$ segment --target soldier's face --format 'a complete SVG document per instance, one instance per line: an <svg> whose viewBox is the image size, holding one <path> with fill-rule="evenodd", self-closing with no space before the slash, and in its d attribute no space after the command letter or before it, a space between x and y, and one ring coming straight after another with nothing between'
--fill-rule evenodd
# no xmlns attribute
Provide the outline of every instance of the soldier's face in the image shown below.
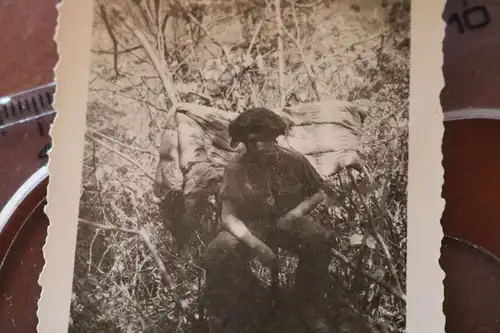
<svg viewBox="0 0 500 333"><path fill-rule="evenodd" d="M246 147L249 153L257 155L264 154L267 152L271 152L274 149L275 145L275 141L255 141L251 140L246 143Z"/></svg>

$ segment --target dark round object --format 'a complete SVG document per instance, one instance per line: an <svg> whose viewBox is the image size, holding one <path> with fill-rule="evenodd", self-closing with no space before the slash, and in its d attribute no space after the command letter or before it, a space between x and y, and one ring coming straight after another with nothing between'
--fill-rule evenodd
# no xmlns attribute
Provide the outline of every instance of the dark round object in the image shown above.
<svg viewBox="0 0 500 333"><path fill-rule="evenodd" d="M500 260L492 254L480 247L461 239L445 236L442 242L442 250L440 261L441 266L446 274L444 281L444 295L443 310L446 317L446 333L500 333Z"/></svg>
<svg viewBox="0 0 500 333"><path fill-rule="evenodd" d="M245 142L252 135L258 136L261 139L268 139L273 140L279 136L285 134L287 126L286 122L277 114L266 108L256 107L247 110L236 117L229 125L228 132L232 140L230 145L234 148L241 142Z"/></svg>
<svg viewBox="0 0 500 333"><path fill-rule="evenodd" d="M49 223L44 211L46 200L46 191L49 179L47 167L42 167L25 182L8 202L0 213L0 331L14 333L36 332L38 321L36 314L38 301L41 289L38 283L38 278L43 268L44 260L42 251Z"/></svg>

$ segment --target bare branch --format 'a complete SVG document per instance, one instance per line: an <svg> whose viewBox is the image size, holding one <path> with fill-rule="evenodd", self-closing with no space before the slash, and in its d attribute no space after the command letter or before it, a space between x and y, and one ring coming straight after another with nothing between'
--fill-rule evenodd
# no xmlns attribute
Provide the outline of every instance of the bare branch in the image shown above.
<svg viewBox="0 0 500 333"><path fill-rule="evenodd" d="M402 287L397 273L389 250L385 242L376 228L370 211L370 207L369 207L365 197L359 189L351 172L348 168L347 170L348 175L354 187L357 191L360 197L368 216L368 222L372 230L372 232L381 246L388 263L389 268L392 275L397 285L398 289L402 292Z"/></svg>
<svg viewBox="0 0 500 333"><path fill-rule="evenodd" d="M301 8L312 8L317 7L320 3L321 5L322 0L317 1L313 3L301 4L295 4L294 2L296 1L292 0L293 2L294 6Z"/></svg>
<svg viewBox="0 0 500 333"><path fill-rule="evenodd" d="M137 9L138 8L145 25L147 29L151 35L155 35L151 26L154 22L154 20L151 14L148 10L147 6L142 6L140 0L132 0L136 5Z"/></svg>
<svg viewBox="0 0 500 333"><path fill-rule="evenodd" d="M226 46L221 43L214 37L212 35L204 25L193 15L185 10L181 5L181 7L185 13L191 21L197 25L213 43L220 47L224 55L228 62L231 62L231 59L229 51Z"/></svg>
<svg viewBox="0 0 500 333"><path fill-rule="evenodd" d="M251 55L250 54L257 38L262 27L264 21L261 18L258 23L254 33L252 37L251 41L246 53L247 55Z"/></svg>
<svg viewBox="0 0 500 333"><path fill-rule="evenodd" d="M277 25L278 38L277 42L278 52L279 74L279 80L280 102L280 108L284 107L286 102L284 77L285 65L284 61L283 38L282 34L283 26L281 15L281 0L275 0L275 9Z"/></svg>
<svg viewBox="0 0 500 333"><path fill-rule="evenodd" d="M311 67L306 58L303 47L301 41L291 34L286 28L283 23L280 14L278 22L280 24L281 28L286 34L294 43L300 55L303 64L312 86L317 100L318 102L320 99L320 95L315 81L315 77L312 72ZM296 29L297 36L300 36L300 28L297 21L295 21ZM294 13L294 16L296 16L294 4L292 2L292 9Z"/></svg>
<svg viewBox="0 0 500 333"><path fill-rule="evenodd" d="M118 151L109 145L87 133L86 136L93 141L97 143L107 149L113 152L126 160L137 168L144 173L145 177L146 176L154 182L155 178L151 175L145 170L144 170L142 166L131 158L123 153L119 151Z"/></svg>
<svg viewBox="0 0 500 333"><path fill-rule="evenodd" d="M400 291L386 282L363 270L360 270L360 274L361 274L384 288L393 295L402 301L406 303L406 296ZM333 255L339 259L345 264L351 268L355 270L357 266L350 262L348 258L338 251L332 248L331 250Z"/></svg>
<svg viewBox="0 0 500 333"><path fill-rule="evenodd" d="M138 229L131 229L119 227L112 225L105 225L85 220L86 219L78 218L79 223L91 226L95 228L112 231L116 231L141 237L147 247L151 253L162 274L165 283L172 293L174 301L175 301L179 308L183 313L187 313L188 309L188 305L186 301L182 299L172 278L168 273L164 264L160 257L160 255L151 241L149 236L147 232L142 228Z"/></svg>
<svg viewBox="0 0 500 333"><path fill-rule="evenodd" d="M118 145L122 147L140 152L149 154L153 155L157 155L154 152L147 150L134 146L125 144L111 137L89 128L87 128L87 132L89 132L93 134L101 137Z"/></svg>
<svg viewBox="0 0 500 333"><path fill-rule="evenodd" d="M100 11L101 16L105 25L107 31L112 41L113 45L113 64L116 77L120 76L120 74L118 68L118 44L117 40L110 23L104 5L99 5Z"/></svg>
<svg viewBox="0 0 500 333"><path fill-rule="evenodd" d="M164 5L163 7L164 1L156 0L155 1L155 6L156 18L157 18L156 22L157 28L157 38L160 38L160 34L161 36L163 34L162 25L163 13Z"/></svg>
<svg viewBox="0 0 500 333"><path fill-rule="evenodd" d="M172 81L172 76L162 55L160 57L142 31L137 28L128 18L124 16L114 7L113 12L129 31L133 33L133 34L144 48L147 54L151 60L160 78L166 93L172 104L180 103L180 99L178 95L174 85Z"/></svg>
<svg viewBox="0 0 500 333"><path fill-rule="evenodd" d="M151 22L155 22L155 20L153 14L152 15L155 5L151 3L157 0L146 0L145 3L145 10Z"/></svg>
<svg viewBox="0 0 500 333"><path fill-rule="evenodd" d="M161 24L161 30L159 30L163 33L164 33L169 19L171 17L167 12L164 16L164 17Z"/></svg>
<svg viewBox="0 0 500 333"><path fill-rule="evenodd" d="M116 95L122 97L133 100L139 103L143 103L148 106L153 108L157 111L162 112L167 112L167 110L158 107L145 99L139 99L135 97L125 94L113 90L103 89L94 89L90 88L89 91L100 92L108 92Z"/></svg>
<svg viewBox="0 0 500 333"><path fill-rule="evenodd" d="M123 54L131 52L139 49L143 47L139 45L132 47L124 49L124 50L117 51L111 50L113 51L103 50L96 50L92 49L91 52L98 54Z"/></svg>

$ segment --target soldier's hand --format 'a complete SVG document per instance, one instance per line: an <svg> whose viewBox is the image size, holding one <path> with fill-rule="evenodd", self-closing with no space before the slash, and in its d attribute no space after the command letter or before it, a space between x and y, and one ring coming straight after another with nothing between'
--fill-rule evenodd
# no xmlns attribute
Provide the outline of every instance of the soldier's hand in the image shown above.
<svg viewBox="0 0 500 333"><path fill-rule="evenodd" d="M154 195L153 196L153 203L158 205L161 204L162 200L162 199Z"/></svg>
<svg viewBox="0 0 500 333"><path fill-rule="evenodd" d="M290 229L295 218L292 214L286 214L277 220L277 228L280 230L288 230Z"/></svg>
<svg viewBox="0 0 500 333"><path fill-rule="evenodd" d="M275 266L277 261L277 256L272 250L270 247L263 243L256 249L257 251L257 255L262 264L267 265L265 266L271 267Z"/></svg>

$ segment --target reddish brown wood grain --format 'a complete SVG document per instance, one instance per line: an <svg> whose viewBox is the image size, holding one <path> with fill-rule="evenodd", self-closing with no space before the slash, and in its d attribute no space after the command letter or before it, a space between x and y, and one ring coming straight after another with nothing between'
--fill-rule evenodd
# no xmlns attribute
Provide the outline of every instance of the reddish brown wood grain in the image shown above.
<svg viewBox="0 0 500 333"><path fill-rule="evenodd" d="M447 201L441 222L445 234L461 238L480 246L500 257L500 158L500 120L475 120L446 121L442 146L444 174L443 198ZM443 16L445 19L454 13L460 13L473 6L486 6L491 18L491 24L482 29L477 29L460 34L455 26L447 26L443 47L443 72L445 85L440 97L444 112L460 109L477 108L500 108L500 83L498 54L500 38L498 34L500 27L500 4L494 1L472 0L448 0ZM473 251L455 244L443 249L441 264L446 274L444 310L447 322L446 327L447 333L500 332L500 262L493 260L486 260Z"/></svg>
<svg viewBox="0 0 500 333"><path fill-rule="evenodd" d="M54 81L53 68L58 60L56 46L53 38L57 20L56 0L0 0L0 23L2 27L0 40L0 97ZM38 321L36 314L40 288L37 281L44 264L42 250L49 221L41 208L33 212L31 217L20 231L5 260L0 273L0 333L24 333L35 332ZM0 136L0 201L0 209L19 187L46 161L37 158L38 153L49 140L48 135L40 136L36 124L25 124ZM45 188L42 188L42 192L38 193L39 198L22 210L22 214L30 214L35 207L35 202L39 199L43 199ZM1 237L2 249L8 240L10 232ZM44 127L47 131L52 119L46 119ZM13 223L12 230L18 226Z"/></svg>
<svg viewBox="0 0 500 333"><path fill-rule="evenodd" d="M466 120L447 123L443 143L443 165L445 170L443 192L443 196L446 200L446 205L442 221L444 233L466 239L483 247L494 253L496 256L500 256L500 244L498 240L500 236L500 121L490 120Z"/></svg>
<svg viewBox="0 0 500 333"><path fill-rule="evenodd" d="M56 45L53 39L57 17L57 11L54 5L59 1L53 0L0 0L0 19L2 30L0 37L0 47L2 51L0 55L0 96L14 93L53 81L53 69L57 61L57 52Z"/></svg>
<svg viewBox="0 0 500 333"><path fill-rule="evenodd" d="M442 254L440 263L447 275L444 282L445 298L443 309L447 317L445 328L447 333L491 333L500 332L500 261L484 251L462 241L446 238L443 241Z"/></svg>
<svg viewBox="0 0 500 333"><path fill-rule="evenodd" d="M44 262L41 250L44 244L49 221L43 210L46 203L45 197L48 177L28 195L0 235L0 260L1 264L0 275L0 332L35 332L38 321L36 314L37 310L37 302L42 289L37 282L40 273L43 267Z"/></svg>
<svg viewBox="0 0 500 333"><path fill-rule="evenodd" d="M58 58L54 36L57 18L56 0L0 0L0 23L3 28L0 38L0 97L54 81L53 69ZM41 138L37 133L36 124L27 124L15 129L6 135L0 135L0 180L0 207L2 207L8 199L23 182L45 162L39 160L35 157L49 140L48 134ZM46 119L44 128L48 130L49 124Z"/></svg>
<svg viewBox="0 0 500 333"><path fill-rule="evenodd" d="M41 120L45 133L44 137L40 135L36 122L32 123L26 123L12 128L5 134L0 136L0 156L3 156L0 160L0 210L16 190L26 180L40 167L47 162L47 159L41 159L37 158L39 153L50 140L48 133L49 127L53 120L54 116L49 116Z"/></svg>
<svg viewBox="0 0 500 333"><path fill-rule="evenodd" d="M463 120L446 122L442 148L443 154L444 179L443 196L446 200L446 206L442 221L444 232L450 235L460 237L476 243L500 257L500 201L500 120ZM500 40L500 3L492 1L469 0L466 8L462 0L448 0L443 15L444 19L455 13L462 13L464 9L474 6L486 6L489 14L491 23L483 29L477 29L460 34L456 27L449 25L446 30L443 46L444 63L443 70L445 85L441 93L441 102L444 113L458 109L479 108L500 108L500 97L498 93L500 86L500 63L498 59Z"/></svg>

